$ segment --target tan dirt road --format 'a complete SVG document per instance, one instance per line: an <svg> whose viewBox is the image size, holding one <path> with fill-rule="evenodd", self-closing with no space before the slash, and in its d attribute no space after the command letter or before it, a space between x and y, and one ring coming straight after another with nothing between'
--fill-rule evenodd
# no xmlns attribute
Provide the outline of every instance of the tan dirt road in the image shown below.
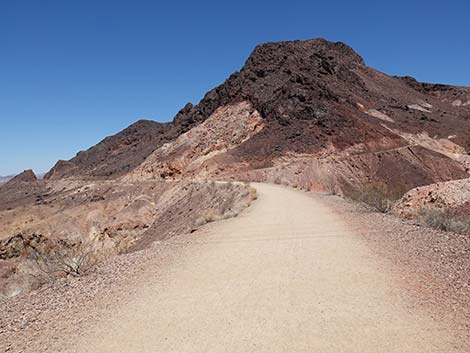
<svg viewBox="0 0 470 353"><path fill-rule="evenodd" d="M259 197L255 203L237 218L214 223L193 234L195 240L176 261L164 267L157 278L150 278L142 288L110 316L105 318L86 331L69 348L70 352L116 353L121 352L173 352L182 353L205 352L316 352L326 353L355 352L457 352L450 329L427 314L411 307L401 289L394 284L392 271L370 251L366 244L331 211L304 192L273 185L255 184Z"/></svg>

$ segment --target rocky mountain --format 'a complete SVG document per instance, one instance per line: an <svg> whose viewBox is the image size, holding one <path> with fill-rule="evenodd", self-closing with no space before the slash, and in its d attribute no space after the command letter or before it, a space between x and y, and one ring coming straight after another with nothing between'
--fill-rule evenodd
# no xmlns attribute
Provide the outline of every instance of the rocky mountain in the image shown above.
<svg viewBox="0 0 470 353"><path fill-rule="evenodd" d="M92 178L115 178L127 174L126 178L169 179L192 177L235 177L240 179L280 181L312 188L330 183L334 169L334 182L343 188L373 180L381 183L394 184L404 191L418 185L467 177L469 168L470 128L470 88L416 82L412 77L392 77L367 66L362 58L352 48L341 42L334 43L323 39L270 43L257 46L240 71L233 74L221 85L207 93L198 105L187 104L170 123L161 124L148 121L140 121L114 136L108 138L69 161L60 161L46 176L49 180L67 177Z"/></svg>

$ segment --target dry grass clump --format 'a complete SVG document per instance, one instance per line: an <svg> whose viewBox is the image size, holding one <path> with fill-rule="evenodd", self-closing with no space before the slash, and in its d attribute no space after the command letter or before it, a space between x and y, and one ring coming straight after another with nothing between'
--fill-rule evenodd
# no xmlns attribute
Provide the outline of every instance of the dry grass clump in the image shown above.
<svg viewBox="0 0 470 353"><path fill-rule="evenodd" d="M110 255L109 250L106 252L100 241L88 239L86 240L82 239L73 241L64 239L52 239L44 237L41 242L25 242L21 251L21 255L8 260L13 269L13 271L3 278L3 282L0 288L0 296L5 300L19 294L40 288L43 284L54 281L59 278L69 276L78 277L87 273L99 263L103 261Z"/></svg>
<svg viewBox="0 0 470 353"><path fill-rule="evenodd" d="M468 216L458 215L451 211L447 209L429 208L423 208L418 212L417 217L420 222L425 225L435 229L463 234L470 234L470 219Z"/></svg>
<svg viewBox="0 0 470 353"><path fill-rule="evenodd" d="M257 190L254 188L250 186L249 189L250 201L253 201L258 199Z"/></svg>
<svg viewBox="0 0 470 353"><path fill-rule="evenodd" d="M251 187L248 182L238 183L229 181L224 183L210 185L212 192L216 192L219 196L219 201L215 201L212 206L202 211L202 213L195 221L194 226L199 227L205 224L219 220L237 217L245 208L250 206L253 200L257 200L257 192L255 188ZM217 190L213 189L214 185Z"/></svg>
<svg viewBox="0 0 470 353"><path fill-rule="evenodd" d="M332 195L337 195L339 187L335 171L322 168L321 170L323 171L321 179L321 183L323 187L325 192Z"/></svg>
<svg viewBox="0 0 470 353"><path fill-rule="evenodd" d="M366 205L371 209L377 212L386 213L390 211L395 202L399 200L403 193L397 190L395 190L386 185L382 184L370 184L362 186L358 189L351 192L346 196L355 201L360 202Z"/></svg>
<svg viewBox="0 0 470 353"><path fill-rule="evenodd" d="M223 212L221 212L213 208L209 208L202 217L200 217L197 221L196 219L196 223L203 224L209 223L223 218Z"/></svg>
<svg viewBox="0 0 470 353"><path fill-rule="evenodd" d="M62 241L56 244L45 244L39 247L32 248L30 252L30 258L40 272L50 277L60 276L60 274L75 276L79 276L87 272L96 265L105 256L97 248L93 241L87 241L81 240L72 244Z"/></svg>
<svg viewBox="0 0 470 353"><path fill-rule="evenodd" d="M251 186L250 182L245 181L241 183L244 187L246 191L247 190L249 191L245 194L244 192L243 196L245 196L249 195L249 200L252 201L257 199L258 198L257 191L254 187Z"/></svg>

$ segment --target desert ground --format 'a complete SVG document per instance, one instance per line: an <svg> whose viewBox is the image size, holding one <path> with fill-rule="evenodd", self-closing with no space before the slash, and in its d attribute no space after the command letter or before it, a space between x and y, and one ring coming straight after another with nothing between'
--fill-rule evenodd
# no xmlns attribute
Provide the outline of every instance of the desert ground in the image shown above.
<svg viewBox="0 0 470 353"><path fill-rule="evenodd" d="M434 273L433 259L427 256L417 257L422 273L405 263L398 261L393 241L371 236L366 228L375 222L375 232L397 230L395 220L389 216L367 213L337 197L310 193L278 185L254 184L259 198L237 217L208 224L190 235L178 236L155 243L151 248L123 256L101 268L100 273L68 284L59 282L30 298L24 297L4 307L0 333L2 349L13 352L265 352L351 352L351 347L360 352L463 352L468 350L468 322L464 310L468 302L450 303L444 298L436 298L439 305L430 305L428 293L407 281L411 275L418 284L424 277L438 288L444 288L446 282ZM401 232L413 232L414 225L401 225ZM409 248L416 250L420 245L410 237ZM455 315L451 308L461 311ZM7 320L18 315L12 323ZM64 303L63 297L72 296Z"/></svg>

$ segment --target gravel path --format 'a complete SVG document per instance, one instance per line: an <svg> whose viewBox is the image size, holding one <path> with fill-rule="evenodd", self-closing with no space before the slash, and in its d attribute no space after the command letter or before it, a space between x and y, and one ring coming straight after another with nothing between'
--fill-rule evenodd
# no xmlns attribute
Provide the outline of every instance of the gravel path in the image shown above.
<svg viewBox="0 0 470 353"><path fill-rule="evenodd" d="M0 320L0 348L12 352L233 352L466 352L469 347L451 317L442 316L416 299L422 295L409 290L414 274L407 265L395 260L401 258L385 238L371 236L370 227L376 222L375 232L390 234L400 226L380 215L361 213L339 198L321 196L273 185L257 184L259 199L237 218L212 223L192 235L175 237L142 252L120 256L93 275L69 282L64 281L42 291L10 302L2 308L4 315ZM448 289L437 284L437 290Z"/></svg>
<svg viewBox="0 0 470 353"><path fill-rule="evenodd" d="M144 286L124 305L118 307L112 314L93 325L73 343L68 352L345 352L446 352L459 351L455 347L455 339L444 324L411 307L398 288L394 287L391 273L334 213L302 192L269 185L257 185L260 200L241 217L211 225L198 238L176 261L162 270L159 277L148 278Z"/></svg>

